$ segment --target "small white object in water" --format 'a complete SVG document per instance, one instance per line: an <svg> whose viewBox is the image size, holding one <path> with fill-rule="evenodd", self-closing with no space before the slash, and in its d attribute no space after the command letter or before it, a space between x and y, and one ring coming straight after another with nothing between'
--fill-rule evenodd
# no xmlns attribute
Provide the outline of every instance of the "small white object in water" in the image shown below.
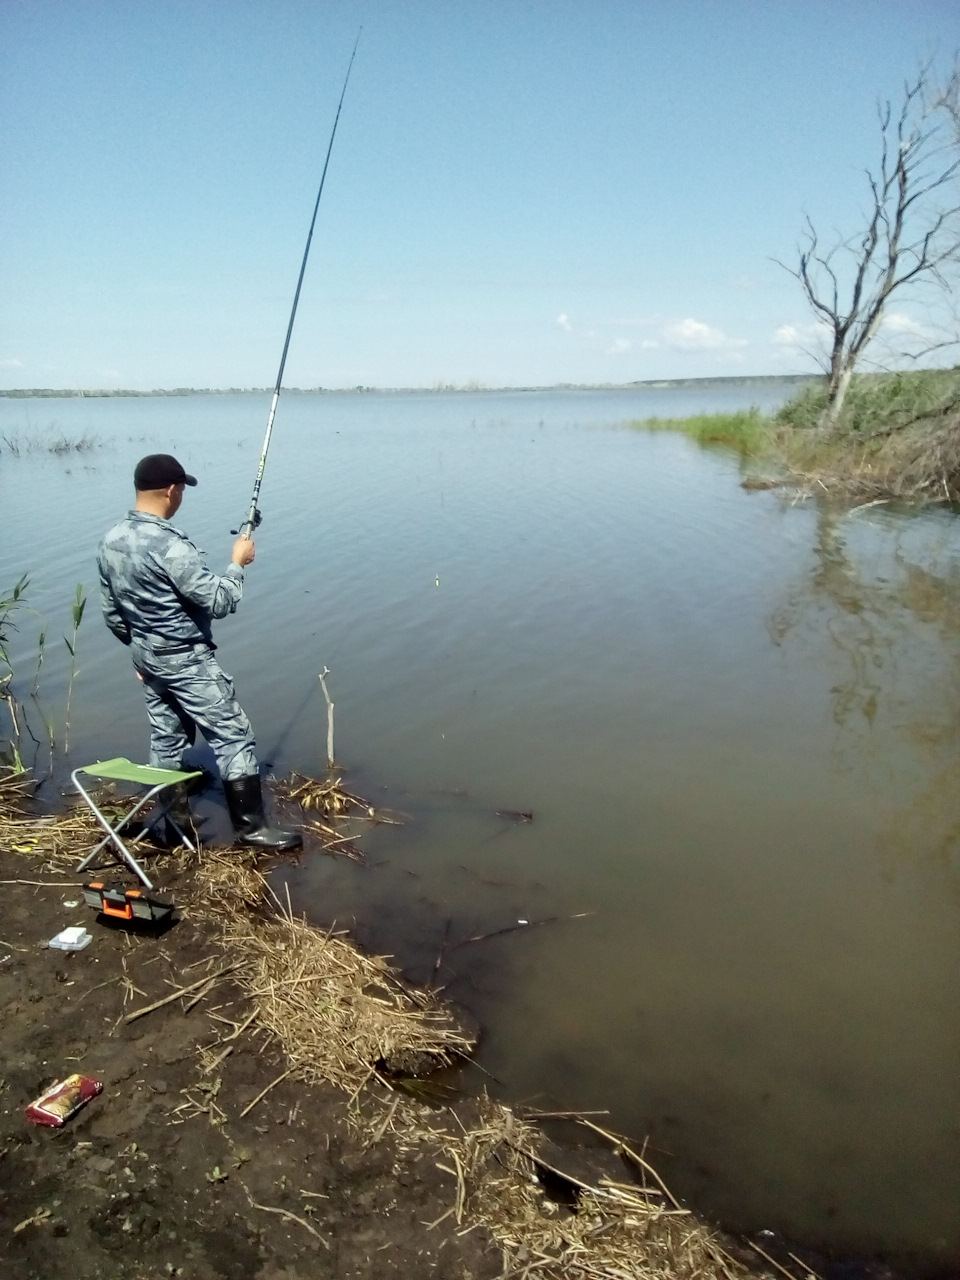
<svg viewBox="0 0 960 1280"><path fill-rule="evenodd" d="M525 919L520 918L516 921L520 925L525 925L529 924L529 921Z"/></svg>

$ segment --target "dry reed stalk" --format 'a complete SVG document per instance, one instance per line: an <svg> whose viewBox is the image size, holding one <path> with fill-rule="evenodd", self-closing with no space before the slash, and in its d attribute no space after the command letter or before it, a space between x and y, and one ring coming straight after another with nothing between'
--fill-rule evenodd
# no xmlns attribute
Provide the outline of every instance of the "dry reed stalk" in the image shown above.
<svg viewBox="0 0 960 1280"><path fill-rule="evenodd" d="M274 790L278 798L295 802L305 811L313 810L331 817L343 816L358 809L367 815L373 811L364 799L346 790L340 778L317 779L295 772L287 780L279 779L274 782Z"/></svg>
<svg viewBox="0 0 960 1280"><path fill-rule="evenodd" d="M286 1219L297 1223L318 1239L329 1252L330 1246L328 1242L313 1226L297 1215L288 1210L282 1208L263 1205L255 1202L247 1191L247 1196L250 1206L255 1209L280 1216Z"/></svg>
<svg viewBox="0 0 960 1280"><path fill-rule="evenodd" d="M178 988L165 997L126 1016L124 1021L130 1023L154 1011L171 1003L175 1000L200 988L209 989L208 984L212 986L215 981L238 967L237 963L223 967L216 974L205 976L191 984Z"/></svg>
<svg viewBox="0 0 960 1280"><path fill-rule="evenodd" d="M14 879L12 880L0 880L0 885L14 885L16 884L35 887L40 887L77 888L76 881L37 881L21 879Z"/></svg>
<svg viewBox="0 0 960 1280"><path fill-rule="evenodd" d="M762 1247L755 1242L751 1241L751 1247L781 1274L789 1280L797 1280L793 1273L784 1267L767 1253ZM793 1254L790 1254L805 1273L805 1280L813 1280L813 1275L805 1265L795 1258Z"/></svg>
<svg viewBox="0 0 960 1280"><path fill-rule="evenodd" d="M335 766L334 747L334 704L330 696L326 683L326 677L331 671L324 665L324 671L318 676L327 707L327 758L328 768L332 770Z"/></svg>
<svg viewBox="0 0 960 1280"><path fill-rule="evenodd" d="M374 1145L381 1141L388 1128L392 1126L393 1119L401 1100L401 1096L398 1092L394 1097L381 1124L378 1125L371 1138L370 1145Z"/></svg>
<svg viewBox="0 0 960 1280"><path fill-rule="evenodd" d="M278 1076L259 1093L255 1097L240 1113L241 1118L247 1115L262 1099L268 1093L291 1074L292 1068L288 1068Z"/></svg>
<svg viewBox="0 0 960 1280"><path fill-rule="evenodd" d="M539 1133L505 1108L485 1100L477 1128L458 1134L432 1127L427 1113L407 1117L410 1143L422 1144L426 1127L457 1183L453 1204L447 1214L486 1227L503 1248L507 1273L548 1280L740 1280L749 1273L724 1252L711 1232L692 1219L688 1211L665 1207L661 1192L602 1180L594 1187L551 1165L538 1154ZM577 1211L563 1214L545 1195L536 1175L540 1169L553 1171L577 1191ZM394 1117L394 1129L402 1128L400 1117Z"/></svg>
<svg viewBox="0 0 960 1280"><path fill-rule="evenodd" d="M303 824L310 830L320 837L324 852L349 859L356 862L365 863L366 859L362 852L354 846L354 836L340 836L331 828L324 823L314 821Z"/></svg>
<svg viewBox="0 0 960 1280"><path fill-rule="evenodd" d="M295 772L287 780L279 779L274 782L274 791L279 799L296 803L305 814L317 813L332 821L348 818L357 819L377 825L402 825L407 816L376 809L361 797L347 790L339 777L317 779ZM321 822L316 822L310 826L322 836L328 835L343 840L338 831Z"/></svg>
<svg viewBox="0 0 960 1280"><path fill-rule="evenodd" d="M22 813L30 785L28 775L9 769L0 774L0 818L17 816Z"/></svg>

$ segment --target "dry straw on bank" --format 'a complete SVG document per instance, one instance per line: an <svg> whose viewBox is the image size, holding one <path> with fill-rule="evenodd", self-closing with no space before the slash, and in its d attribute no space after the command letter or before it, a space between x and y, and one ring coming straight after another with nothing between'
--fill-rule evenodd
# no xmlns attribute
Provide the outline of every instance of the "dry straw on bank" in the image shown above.
<svg viewBox="0 0 960 1280"><path fill-rule="evenodd" d="M89 815L73 812L56 816L40 816L30 811L29 803L34 785L28 774L11 770L0 774L0 847L22 854L36 856L52 869L65 870L72 861L78 861L89 846L94 827Z"/></svg>
<svg viewBox="0 0 960 1280"><path fill-rule="evenodd" d="M195 866L195 909L206 915L217 930L224 953L240 965L235 975L254 1004L257 1023L275 1036L295 1076L308 1082L330 1081L352 1094L382 1073L413 1074L445 1066L472 1049L473 1043L436 999L404 984L383 958L363 954L342 932L320 930L293 915L288 901L282 905L249 859L238 867L236 855L211 852ZM275 911L268 919L249 907L272 899Z"/></svg>
<svg viewBox="0 0 960 1280"><path fill-rule="evenodd" d="M503 1276L541 1280L739 1280L751 1273L724 1250L715 1235L677 1203L642 1158L636 1156L636 1179L625 1169L622 1181L600 1177L591 1183L571 1176L544 1159L540 1132L507 1108L483 1098L474 1125L454 1127L435 1113L406 1111L397 1121L390 1118L401 1146L429 1143L438 1149L437 1165L451 1176L451 1207L436 1224L450 1218L458 1230L486 1227L503 1251ZM572 1192L564 1205L549 1197L544 1186L543 1178ZM620 1150L622 1145L614 1136L598 1130Z"/></svg>
<svg viewBox="0 0 960 1280"><path fill-rule="evenodd" d="M916 430L858 441L851 438L797 435L791 439L785 449L791 482L803 492L826 494L853 500L889 500L913 502L960 501L960 424L952 422L933 431Z"/></svg>

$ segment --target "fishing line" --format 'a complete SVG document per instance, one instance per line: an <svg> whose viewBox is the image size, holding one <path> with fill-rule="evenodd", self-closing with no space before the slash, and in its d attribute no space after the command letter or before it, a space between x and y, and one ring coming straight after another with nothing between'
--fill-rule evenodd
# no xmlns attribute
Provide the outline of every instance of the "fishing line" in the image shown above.
<svg viewBox="0 0 960 1280"><path fill-rule="evenodd" d="M247 517L236 534L249 537L261 522L262 518L258 505L259 495L274 424L287 356L318 211L339 119L352 67L362 31L360 27L348 65L332 129L297 283L269 414L265 436Z"/></svg>

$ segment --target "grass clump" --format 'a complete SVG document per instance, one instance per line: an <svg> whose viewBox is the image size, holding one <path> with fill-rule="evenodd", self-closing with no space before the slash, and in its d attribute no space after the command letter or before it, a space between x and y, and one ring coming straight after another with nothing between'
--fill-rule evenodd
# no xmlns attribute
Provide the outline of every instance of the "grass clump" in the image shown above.
<svg viewBox="0 0 960 1280"><path fill-rule="evenodd" d="M62 456L74 453L89 453L103 446L101 439L94 434L87 432L77 435L69 435L62 431L51 431L44 433L24 433L0 435L0 453L5 453L12 457L18 457L46 453Z"/></svg>
<svg viewBox="0 0 960 1280"><path fill-rule="evenodd" d="M756 455L768 445L771 422L755 408L746 410L730 413L699 415L681 419L652 418L631 423L632 427L645 430L664 430L677 431L689 436L704 446L721 446L735 449L743 455Z"/></svg>

